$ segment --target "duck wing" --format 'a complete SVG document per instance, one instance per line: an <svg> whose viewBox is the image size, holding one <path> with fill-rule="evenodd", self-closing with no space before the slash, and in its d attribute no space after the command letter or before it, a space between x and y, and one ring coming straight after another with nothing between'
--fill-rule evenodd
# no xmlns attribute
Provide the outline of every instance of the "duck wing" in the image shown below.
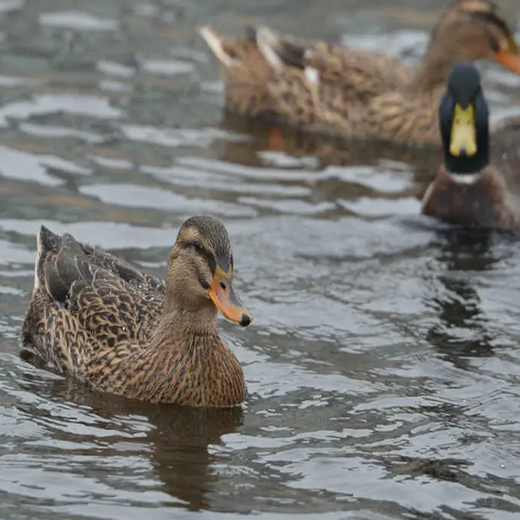
<svg viewBox="0 0 520 520"><path fill-rule="evenodd" d="M163 281L142 272L132 265L100 249L81 243L68 234L60 236L42 226L38 235L38 253L36 261L34 290L23 328L24 357L38 356L59 371L68 371L80 375L93 356L123 346L129 349L136 349L147 342L161 313L165 294Z"/></svg>

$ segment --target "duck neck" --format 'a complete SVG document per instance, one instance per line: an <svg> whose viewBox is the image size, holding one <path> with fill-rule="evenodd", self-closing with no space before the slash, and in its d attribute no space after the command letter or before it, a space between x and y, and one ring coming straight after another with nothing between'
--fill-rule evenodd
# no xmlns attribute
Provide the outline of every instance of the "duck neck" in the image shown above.
<svg viewBox="0 0 520 520"><path fill-rule="evenodd" d="M179 307L166 305L155 335L156 345L161 345L169 348L174 343L180 347L187 349L208 344L214 345L219 338L217 323L217 312L214 305L208 305L196 310ZM178 342L179 337L182 341Z"/></svg>
<svg viewBox="0 0 520 520"><path fill-rule="evenodd" d="M216 310L214 306L205 305L197 310L166 306L148 350L140 354L148 361L156 362L159 368L151 371L143 377L148 378L152 396L147 394L148 400L159 402L170 402L189 405L220 406L233 406L243 401L245 397L245 388L243 371L235 355L219 338L216 320ZM165 375L161 378L156 377L158 372Z"/></svg>
<svg viewBox="0 0 520 520"><path fill-rule="evenodd" d="M445 86L450 72L452 68L459 60L457 56L457 50L448 48L444 42L444 39L441 41L437 38L431 40L421 64L416 71L411 87L414 92L426 93Z"/></svg>
<svg viewBox="0 0 520 520"><path fill-rule="evenodd" d="M460 177L465 176L477 176L485 170L489 164L489 159L487 150L483 150L482 152L472 157L454 157L449 153L445 153L445 163L446 171Z"/></svg>

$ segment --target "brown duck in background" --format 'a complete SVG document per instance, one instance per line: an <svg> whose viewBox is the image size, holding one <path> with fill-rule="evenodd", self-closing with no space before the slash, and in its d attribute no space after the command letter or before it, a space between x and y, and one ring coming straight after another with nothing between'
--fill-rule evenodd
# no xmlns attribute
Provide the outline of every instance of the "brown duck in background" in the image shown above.
<svg viewBox="0 0 520 520"><path fill-rule="evenodd" d="M90 384L95 389L143 401L212 406L228 406L240 404L245 398L246 392L242 368L234 354L220 339L216 322L217 309L228 319L247 327L252 321L252 315L239 301L233 289L233 257L227 231L218 220L205 216L191 217L182 225L169 257L165 281L141 272L130 264L108 253L77 241L70 235L59 236L42 226L38 234L34 289L23 327L23 358L62 373L68 373Z"/></svg>
<svg viewBox="0 0 520 520"><path fill-rule="evenodd" d="M448 88L438 108L445 160L423 199L422 213L449 223L466 227L478 227L520 232L520 118L509 118L498 126L493 138L493 150L490 154L488 107L482 90L479 72L472 64L459 64L453 68L448 81Z"/></svg>
<svg viewBox="0 0 520 520"><path fill-rule="evenodd" d="M207 25L198 30L217 58L225 91L227 109L246 115L264 118L296 126L305 131L338 134L345 136L370 137L407 145L440 145L437 117L437 108L452 66L459 62L483 59L494 59L520 76L520 53L512 32L498 6L490 0L455 0L442 15L433 31L422 63L415 72L398 59L384 54L350 49L330 43L308 41L278 34L265 27L249 28L246 40L222 36Z"/></svg>

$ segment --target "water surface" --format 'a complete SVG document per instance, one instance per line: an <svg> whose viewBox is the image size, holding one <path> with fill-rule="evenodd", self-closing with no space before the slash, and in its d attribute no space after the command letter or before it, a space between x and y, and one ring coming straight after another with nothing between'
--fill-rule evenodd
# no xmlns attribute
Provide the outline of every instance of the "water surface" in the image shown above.
<svg viewBox="0 0 520 520"><path fill-rule="evenodd" d="M210 21L223 30L238 31L242 23L261 22L305 36L316 36L396 53L415 64L440 7L432 0L367 0L282 1L92 0L2 0L0 7L0 307L0 517L6 519L106 519L227 518L249 515L268 520L282 517L333 520L514 520L520 512L520 371L519 336L520 245L504 236L469 241L418 218L421 182L435 170L437 158L358 147L343 150L298 140L288 149L273 146L263 129L223 115L223 97L216 66L194 28ZM142 405L90 392L80 384L31 367L18 358L20 328L33 283L34 235L41 223L113 251L159 275L182 220L195 213L210 213L224 220L235 245L237 288L256 317L254 325L244 330L222 321L223 335L244 366L250 397L242 409L213 411ZM520 108L520 79L490 63L482 66L495 118ZM517 0L501 1L513 20L520 18Z"/></svg>

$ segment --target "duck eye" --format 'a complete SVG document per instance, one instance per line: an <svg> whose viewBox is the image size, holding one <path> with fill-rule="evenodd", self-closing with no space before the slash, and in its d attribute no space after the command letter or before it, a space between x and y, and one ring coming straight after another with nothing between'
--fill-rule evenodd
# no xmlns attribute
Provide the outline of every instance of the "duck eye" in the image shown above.
<svg viewBox="0 0 520 520"><path fill-rule="evenodd" d="M203 247L200 242L196 241L192 242L187 245L192 248L198 253L202 253L203 251Z"/></svg>

